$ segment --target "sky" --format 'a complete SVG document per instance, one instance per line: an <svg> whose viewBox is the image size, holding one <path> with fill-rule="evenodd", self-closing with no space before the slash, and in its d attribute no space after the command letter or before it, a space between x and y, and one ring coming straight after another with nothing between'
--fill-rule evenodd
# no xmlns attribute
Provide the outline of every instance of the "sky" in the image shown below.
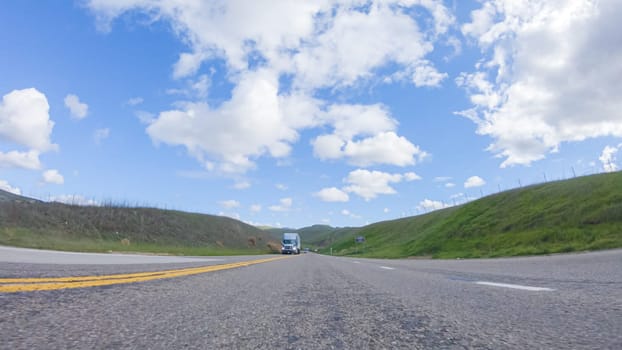
<svg viewBox="0 0 622 350"><path fill-rule="evenodd" d="M426 213L512 188L620 169L622 141L622 4L617 0L480 0L476 1L390 0L380 1L340 0L292 1L98 0L56 1L10 0L0 5L0 189L44 200L84 205L111 204L154 207L229 216L254 225L298 228L315 224L354 226Z"/></svg>

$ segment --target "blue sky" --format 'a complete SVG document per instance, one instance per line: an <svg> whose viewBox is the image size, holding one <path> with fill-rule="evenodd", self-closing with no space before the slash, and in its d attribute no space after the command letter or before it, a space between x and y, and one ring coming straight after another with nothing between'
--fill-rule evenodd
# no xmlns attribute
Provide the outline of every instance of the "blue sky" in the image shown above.
<svg viewBox="0 0 622 350"><path fill-rule="evenodd" d="M115 203L150 206L229 216L257 225L301 227L313 224L353 226L413 215L471 200L497 191L544 181L617 170L622 138L622 6L614 0L596 2L579 0L517 2L508 0L476 1L397 0L393 1L204 1L101 0L40 2L42 1L2 1L0 20L0 188L37 198L81 204Z"/></svg>

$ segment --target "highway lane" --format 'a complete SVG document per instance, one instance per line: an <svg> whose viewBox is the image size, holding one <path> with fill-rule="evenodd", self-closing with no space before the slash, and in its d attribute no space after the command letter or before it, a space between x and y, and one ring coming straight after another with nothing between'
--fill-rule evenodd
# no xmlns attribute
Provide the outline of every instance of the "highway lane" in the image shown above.
<svg viewBox="0 0 622 350"><path fill-rule="evenodd" d="M173 348L334 349L502 348L622 349L622 250L594 253L525 258L439 261L427 260L384 260L341 258L308 254L240 268L169 279L110 286L38 292L0 294L0 349L101 348L138 348L169 349ZM119 273L149 267L172 267L180 264L118 265L55 265L0 263L0 277L44 275L57 276L69 273ZM541 290L514 289L505 285L545 288ZM227 257L229 263L238 257Z"/></svg>

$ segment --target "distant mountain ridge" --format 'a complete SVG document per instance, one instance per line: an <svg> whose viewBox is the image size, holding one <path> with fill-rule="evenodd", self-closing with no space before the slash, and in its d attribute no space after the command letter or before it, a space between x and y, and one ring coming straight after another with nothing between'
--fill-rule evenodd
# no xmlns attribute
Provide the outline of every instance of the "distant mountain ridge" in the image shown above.
<svg viewBox="0 0 622 350"><path fill-rule="evenodd" d="M354 234L362 228L346 227L341 228L337 227L332 227L328 225L317 224L297 229L289 228L267 228L263 230L267 232L275 239L281 239L283 233L288 232L296 232L300 234L303 246L308 246L316 248L323 248L328 247L331 243L336 241L342 237L347 235Z"/></svg>

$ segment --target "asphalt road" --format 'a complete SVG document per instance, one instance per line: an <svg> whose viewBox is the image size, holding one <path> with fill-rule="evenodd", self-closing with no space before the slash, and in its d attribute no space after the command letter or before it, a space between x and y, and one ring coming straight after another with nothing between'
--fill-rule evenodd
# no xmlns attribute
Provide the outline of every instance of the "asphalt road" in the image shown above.
<svg viewBox="0 0 622 350"><path fill-rule="evenodd" d="M436 261L428 260L381 260L341 258L308 254L243 267L188 276L109 286L34 292L0 293L0 349L113 349L117 348L156 349L419 349L505 348L600 349L622 349L622 249L603 252L526 258ZM219 260L158 264L137 264L77 265L0 262L0 278L91 275L155 270L229 263L239 260L253 260L265 257L223 257Z"/></svg>

